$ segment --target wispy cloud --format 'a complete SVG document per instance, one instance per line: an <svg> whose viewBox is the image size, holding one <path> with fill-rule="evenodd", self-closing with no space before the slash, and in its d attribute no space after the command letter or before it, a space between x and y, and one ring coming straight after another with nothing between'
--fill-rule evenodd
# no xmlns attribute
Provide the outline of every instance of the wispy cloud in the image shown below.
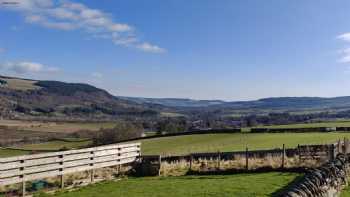
<svg viewBox="0 0 350 197"><path fill-rule="evenodd" d="M341 55L340 59L338 61L342 63L349 63L350 61L350 47L347 47L341 50L339 50L339 52ZM350 31L349 33L345 33L337 36L337 39L339 39L346 42L346 43L350 43Z"/></svg>
<svg viewBox="0 0 350 197"><path fill-rule="evenodd" d="M345 41L350 42L350 31L349 33L345 33L337 36L337 38L342 40Z"/></svg>
<svg viewBox="0 0 350 197"><path fill-rule="evenodd" d="M26 74L45 73L52 73L57 72L60 70L58 68L54 67L47 66L39 63L33 62L24 61L22 62L9 62L0 64L0 70L4 70L12 72L18 74Z"/></svg>
<svg viewBox="0 0 350 197"><path fill-rule="evenodd" d="M7 50L4 48L0 48L0 54L5 52Z"/></svg>
<svg viewBox="0 0 350 197"><path fill-rule="evenodd" d="M95 72L91 73L91 76L95 78L102 78L103 76L103 74L98 72Z"/></svg>
<svg viewBox="0 0 350 197"><path fill-rule="evenodd" d="M166 50L157 46L153 45L152 45L149 43L146 42L138 45L137 46L138 50L139 49L147 52L160 53L166 52Z"/></svg>
<svg viewBox="0 0 350 197"><path fill-rule="evenodd" d="M27 23L39 25L46 28L63 30L65 31L82 30L92 37L97 38L110 40L117 45L136 48L146 52L161 53L166 51L166 50L156 45L141 41L135 34L135 28L125 23L116 22L113 18L112 15L101 10L90 8L81 3L75 3L68 0L57 1L53 0L11 0L17 3L14 4L4 4L9 0L0 0L0 7L18 12L23 14L24 18Z"/></svg>
<svg viewBox="0 0 350 197"><path fill-rule="evenodd" d="M339 52L341 55L341 57L338 61L342 63L349 63L350 61L350 48L346 48L344 49L339 51Z"/></svg>

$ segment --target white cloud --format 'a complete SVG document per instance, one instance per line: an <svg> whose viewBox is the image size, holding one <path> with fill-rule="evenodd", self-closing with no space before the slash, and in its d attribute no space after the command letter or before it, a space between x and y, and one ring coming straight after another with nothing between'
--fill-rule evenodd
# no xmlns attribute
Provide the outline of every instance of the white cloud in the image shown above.
<svg viewBox="0 0 350 197"><path fill-rule="evenodd" d="M350 33L343 33L345 34L338 35L337 38L340 39L344 41L350 42Z"/></svg>
<svg viewBox="0 0 350 197"><path fill-rule="evenodd" d="M91 74L92 77L97 78L102 78L103 76L103 74L98 72L95 72Z"/></svg>
<svg viewBox="0 0 350 197"><path fill-rule="evenodd" d="M339 62L344 63L349 63L350 61L350 48L345 48L347 49L340 50L340 54L343 56L339 59Z"/></svg>
<svg viewBox="0 0 350 197"><path fill-rule="evenodd" d="M47 73L58 72L59 70L58 68L54 67L50 67L39 63L23 61L24 62L9 62L1 64L0 65L0 69L12 72L18 74L25 74L30 73L28 74L41 73Z"/></svg>
<svg viewBox="0 0 350 197"><path fill-rule="evenodd" d="M350 47L346 47L348 48L345 48L341 50L339 50L339 52L341 55L341 56L338 61L338 62L345 63L350 63ZM350 32L346 33L336 36L338 37L336 38L346 42L350 42Z"/></svg>
<svg viewBox="0 0 350 197"><path fill-rule="evenodd" d="M147 42L137 45L138 50L139 49L147 52L160 53L166 52L166 50L155 45L153 45L149 43L145 43Z"/></svg>
<svg viewBox="0 0 350 197"><path fill-rule="evenodd" d="M92 9L80 3L75 3L68 0L61 1L47 0L17 0L18 4L11 4L4 6L7 9L19 12L23 14L27 23L39 25L48 28L68 31L73 30L80 30L84 31L95 38L100 38L110 39L114 44L119 45L136 48L148 52L156 52L154 53L164 52L165 50L155 45L147 43L143 43L135 36L133 27L127 24L115 22L110 14L97 9ZM0 0L0 5L5 2L9 0Z"/></svg>

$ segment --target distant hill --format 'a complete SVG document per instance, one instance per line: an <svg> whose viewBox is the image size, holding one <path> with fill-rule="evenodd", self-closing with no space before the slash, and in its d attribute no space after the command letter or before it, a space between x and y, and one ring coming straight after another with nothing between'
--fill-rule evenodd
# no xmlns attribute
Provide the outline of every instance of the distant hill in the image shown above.
<svg viewBox="0 0 350 197"><path fill-rule="evenodd" d="M133 116L156 115L159 113L156 108L149 105L141 104L113 96L106 91L87 84L75 83L68 83L56 81L42 81L16 78L12 77L0 76L0 114L4 117L24 117L22 116L39 117L72 118L89 119L107 118L132 115Z"/></svg>
<svg viewBox="0 0 350 197"><path fill-rule="evenodd" d="M71 119L114 119L120 117L134 117L139 116L146 117L162 115L172 113L189 114L196 116L203 112L219 115L237 115L264 114L272 112L299 112L306 111L308 112L335 111L350 110L350 96L329 98L313 97L285 97L267 98L251 101L246 101L230 102L219 100L199 100L175 98L152 98L130 97L119 97L112 95L106 91L87 84L77 83L69 83L57 81L43 81L10 77L4 76L0 76L0 117L40 118Z"/></svg>
<svg viewBox="0 0 350 197"><path fill-rule="evenodd" d="M119 97L121 98L136 102L140 104L150 103L153 104L158 104L170 107L191 108L201 108L206 107L210 108L249 109L279 109L283 110L296 109L314 109L337 108L341 108L343 107L350 108L350 96L345 96L343 97L326 98L318 97L283 97L265 98L257 100L249 101L240 101L228 102L220 100L198 100L188 99L166 98L150 98L128 97Z"/></svg>
<svg viewBox="0 0 350 197"><path fill-rule="evenodd" d="M166 106L171 107L206 107L214 105L225 104L226 102L219 100L195 100L191 99L173 98L151 98L133 97L118 97L120 98L129 100L141 104L149 103L150 104L157 104Z"/></svg>

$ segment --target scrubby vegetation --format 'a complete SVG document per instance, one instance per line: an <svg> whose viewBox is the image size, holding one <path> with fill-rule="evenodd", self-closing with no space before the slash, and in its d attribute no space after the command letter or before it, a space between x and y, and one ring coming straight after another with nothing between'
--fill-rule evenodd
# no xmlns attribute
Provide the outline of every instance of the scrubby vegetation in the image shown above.
<svg viewBox="0 0 350 197"><path fill-rule="evenodd" d="M136 138L141 137L144 131L142 125L136 123L132 123L123 121L118 121L115 127L113 128L99 129L101 130L95 133L94 132L93 140L93 144L95 145L99 145L110 144L129 139L133 139Z"/></svg>

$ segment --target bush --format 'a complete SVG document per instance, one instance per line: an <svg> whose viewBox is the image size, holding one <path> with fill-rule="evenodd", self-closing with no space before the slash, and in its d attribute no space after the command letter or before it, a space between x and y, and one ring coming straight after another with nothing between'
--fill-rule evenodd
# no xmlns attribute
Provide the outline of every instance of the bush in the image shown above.
<svg viewBox="0 0 350 197"><path fill-rule="evenodd" d="M99 145L110 144L130 139L141 137L143 133L143 128L140 124L122 121L118 121L117 125L114 128L110 129L100 129L96 134L93 139L94 146L95 145Z"/></svg>

